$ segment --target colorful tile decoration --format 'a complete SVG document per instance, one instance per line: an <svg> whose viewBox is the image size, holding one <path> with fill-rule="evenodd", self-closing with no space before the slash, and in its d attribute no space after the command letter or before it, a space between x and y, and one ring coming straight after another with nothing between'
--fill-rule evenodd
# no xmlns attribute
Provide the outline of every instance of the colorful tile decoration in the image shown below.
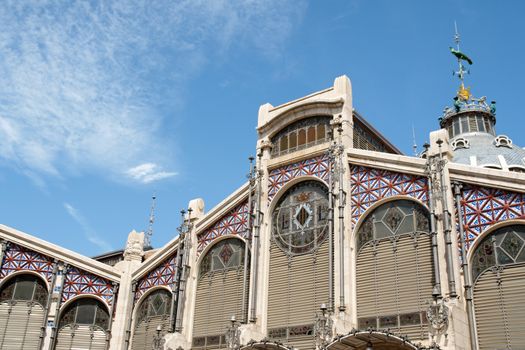
<svg viewBox="0 0 525 350"><path fill-rule="evenodd" d="M74 267L70 267L65 275L62 298L62 303L78 295L94 295L102 298L111 306L115 297L113 294L113 286L111 281Z"/></svg>
<svg viewBox="0 0 525 350"><path fill-rule="evenodd" d="M137 289L135 295L135 302L147 291L152 287L161 286L166 286L172 289L172 286L175 282L177 270L176 261L177 256L177 252L174 252L171 256L166 259L160 264L139 280L137 284Z"/></svg>
<svg viewBox="0 0 525 350"><path fill-rule="evenodd" d="M427 204L428 198L428 185L426 176L420 176L361 166L350 165L351 177L351 190L352 222L354 226L356 224L363 213L376 202L382 199L394 196L403 195L412 197L421 201Z"/></svg>
<svg viewBox="0 0 525 350"><path fill-rule="evenodd" d="M248 201L246 200L228 212L197 237L198 241L197 254L200 254L214 239L222 236L231 234L234 235L239 235L244 238L248 237L249 224Z"/></svg>
<svg viewBox="0 0 525 350"><path fill-rule="evenodd" d="M310 159L308 159L297 162L271 170L269 174L268 203L270 203L278 191L289 181L297 177L306 175L315 176L323 180L328 181L329 173L329 157L327 153Z"/></svg>
<svg viewBox="0 0 525 350"><path fill-rule="evenodd" d="M0 280L1 280L13 273L19 271L32 271L38 273L49 282L51 282L53 271L53 259L24 247L11 243L10 243L5 253L0 272Z"/></svg>
<svg viewBox="0 0 525 350"><path fill-rule="evenodd" d="M466 249L468 250L471 245L477 237L492 225L504 221L514 219L525 219L525 194L521 193L505 191L500 189L481 187L465 184L463 186L461 203L462 211L462 221L464 226Z"/></svg>

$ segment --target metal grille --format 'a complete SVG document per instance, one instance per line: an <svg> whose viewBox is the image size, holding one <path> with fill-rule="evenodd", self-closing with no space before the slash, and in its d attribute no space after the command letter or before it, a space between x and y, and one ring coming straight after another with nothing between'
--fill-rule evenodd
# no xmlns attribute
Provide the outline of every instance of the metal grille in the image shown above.
<svg viewBox="0 0 525 350"><path fill-rule="evenodd" d="M148 350L153 348L153 337L157 335L156 332L158 326L161 326L161 335L166 334L170 328L170 308L172 297L171 293L164 289L158 289L149 294L137 307L139 308L135 313L135 327L133 333L131 345L131 350Z"/></svg>
<svg viewBox="0 0 525 350"><path fill-rule="evenodd" d="M0 349L5 350L38 350L40 331L45 316L44 309L40 304L27 301L14 301L5 301L0 303Z"/></svg>
<svg viewBox="0 0 525 350"><path fill-rule="evenodd" d="M76 325L68 325L61 328L57 336L55 350L71 350L75 349L90 350L106 350L106 332L99 327L95 326L75 324Z"/></svg>

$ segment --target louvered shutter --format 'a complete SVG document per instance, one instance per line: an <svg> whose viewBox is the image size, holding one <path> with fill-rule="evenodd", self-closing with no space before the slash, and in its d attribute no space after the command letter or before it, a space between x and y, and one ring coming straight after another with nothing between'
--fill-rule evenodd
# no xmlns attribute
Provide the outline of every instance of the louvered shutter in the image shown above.
<svg viewBox="0 0 525 350"><path fill-rule="evenodd" d="M226 348L224 336L228 325L232 316L235 316L237 320L242 320L242 307L243 281L244 267L240 266L239 268L225 271L216 271L201 277L198 282L197 286L193 335L195 341L192 347L211 349ZM208 346L204 346L207 342Z"/></svg>
<svg viewBox="0 0 525 350"><path fill-rule="evenodd" d="M393 331L407 335L412 339L426 339L428 331L424 317L427 301L432 298L433 279L431 247L431 238L427 235L422 233L417 239L417 247L413 237L409 235L400 236L395 243L389 239L384 239L376 243L375 252L374 247L370 244L363 247L358 254L356 265L356 280L357 314L360 329L365 329L369 327L389 328Z"/></svg>
<svg viewBox="0 0 525 350"><path fill-rule="evenodd" d="M149 350L153 349L153 341L157 334L156 330L159 325L161 326L161 334L166 334L169 328L170 324L169 315L161 315L157 316L149 317L141 322L136 327L133 334L132 341L131 350Z"/></svg>
<svg viewBox="0 0 525 350"><path fill-rule="evenodd" d="M292 257L290 263L287 255L280 250L275 243L271 243L268 295L268 324L269 336L292 345L299 349L311 349L315 347L313 334L294 335L294 329L301 330L302 326L311 327L315 320L315 315L322 303L328 303L329 296L328 241L325 241L317 252ZM291 333L287 338L286 328Z"/></svg>
<svg viewBox="0 0 525 350"><path fill-rule="evenodd" d="M40 331L45 316L43 307L39 304L26 301L16 301L16 304L9 306L7 302L0 303L0 349L11 350L37 350L40 338Z"/></svg>
<svg viewBox="0 0 525 350"><path fill-rule="evenodd" d="M500 278L499 283L497 274L491 270L487 270L479 276L474 287L474 304L479 346L480 350L489 349L525 349L525 304L523 300L523 295L525 291L525 265L505 266L500 272Z"/></svg>
<svg viewBox="0 0 525 350"><path fill-rule="evenodd" d="M74 326L68 325L61 328L58 333L55 350L105 350L106 346L106 333L98 327L94 327L87 325L80 325L78 324Z"/></svg>

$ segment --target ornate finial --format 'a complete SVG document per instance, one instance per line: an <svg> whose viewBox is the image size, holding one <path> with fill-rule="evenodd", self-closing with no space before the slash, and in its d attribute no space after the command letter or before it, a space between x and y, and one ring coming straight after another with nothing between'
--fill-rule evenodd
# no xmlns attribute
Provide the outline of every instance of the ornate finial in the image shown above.
<svg viewBox="0 0 525 350"><path fill-rule="evenodd" d="M154 216L155 205L156 201L156 197L155 192L152 197L152 202L150 212L148 228L146 232L145 239L145 247L151 247L151 238L153 234L153 225L155 217Z"/></svg>
<svg viewBox="0 0 525 350"><path fill-rule="evenodd" d="M413 142L412 149L413 147L414 156L417 156L418 154L417 149L418 147L416 142L416 138L414 125L412 125L413 138Z"/></svg>
<svg viewBox="0 0 525 350"><path fill-rule="evenodd" d="M453 73L460 79L461 83L457 96L462 100L467 101L470 97L470 88L465 88L464 83L464 77L465 73L470 73L470 71L465 69L464 64L463 66L463 61L466 61L469 65L473 64L472 60L465 54L460 51L460 36L457 29L457 25L455 21L455 31L454 40L456 44L456 49L450 47L451 52L458 60L459 70Z"/></svg>
<svg viewBox="0 0 525 350"><path fill-rule="evenodd" d="M456 22L455 23L455 31L454 40L456 44L456 49L450 47L451 53L457 58L459 67L458 71L454 71L453 74L458 76L461 82L460 87L457 93L457 97L463 101L468 101L471 97L470 88L464 86L464 77L465 73L471 74L469 70L464 67L463 61L467 62L470 66L473 64L472 60L465 54L460 51L460 35L459 35Z"/></svg>

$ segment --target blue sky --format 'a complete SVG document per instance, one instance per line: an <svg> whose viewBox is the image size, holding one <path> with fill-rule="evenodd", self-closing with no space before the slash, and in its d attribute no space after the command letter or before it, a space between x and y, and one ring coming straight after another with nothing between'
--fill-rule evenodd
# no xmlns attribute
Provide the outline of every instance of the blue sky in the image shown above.
<svg viewBox="0 0 525 350"><path fill-rule="evenodd" d="M525 3L521 1L334 1L234 0L144 1L3 1L0 10L0 222L89 256L123 247L129 230L146 230L152 193L158 195L153 245L160 246L175 236L181 211L192 198L203 197L209 210L245 181L249 155L255 154L257 107L267 102L276 105L332 85L334 78L345 73L353 81L354 107L406 154L411 154L413 124L419 146L438 125L437 118L454 95L459 82L450 74L457 67L448 47L453 45L454 20L458 22L463 49L475 61L466 82L476 96L484 95L498 102L497 132L510 136L517 145L525 146L522 103L525 53L522 18Z"/></svg>

